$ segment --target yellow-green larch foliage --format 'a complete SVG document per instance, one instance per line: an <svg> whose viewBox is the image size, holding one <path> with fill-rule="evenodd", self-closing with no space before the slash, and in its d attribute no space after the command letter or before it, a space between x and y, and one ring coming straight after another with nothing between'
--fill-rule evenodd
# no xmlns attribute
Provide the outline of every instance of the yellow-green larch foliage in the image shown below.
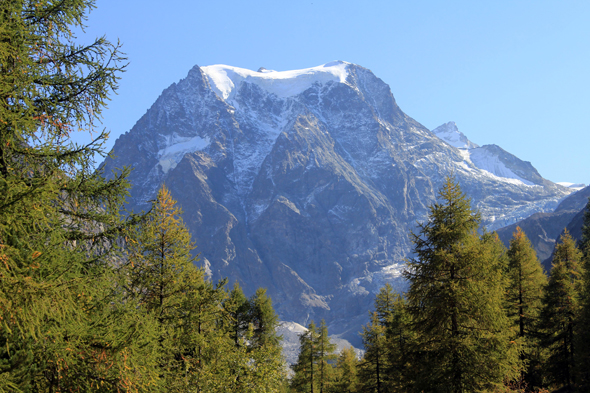
<svg viewBox="0 0 590 393"><path fill-rule="evenodd" d="M132 230L128 237L128 262L131 266L129 273L129 287L135 295L141 299L141 305L154 314L162 324L174 320L177 316L183 296L196 282L203 280L203 272L195 267L194 262L198 261L198 257L194 257L190 254L195 248L190 235L180 216L181 210L166 187L162 186L159 191L150 211L143 219L141 223Z"/></svg>
<svg viewBox="0 0 590 393"><path fill-rule="evenodd" d="M542 374L541 367L544 360L543 353L539 344L539 334L538 329L540 313L542 308L542 300L547 278L532 246L528 238L521 228L517 227L510 242L510 246L507 253L508 258L507 273L507 288L506 292L507 306L507 314L510 319L513 331L512 339L520 345L522 366L521 379L530 387L542 385Z"/></svg>
<svg viewBox="0 0 590 393"><path fill-rule="evenodd" d="M577 248L574 240L566 229L555 249L552 262L552 267L543 300L543 308L541 314L541 327L543 335L543 344L549 351L549 357L546 363L546 370L550 380L554 387L559 388L564 387L570 390L574 385L574 357L575 349L574 334L580 310L580 297L582 289L584 270L581 263L582 253Z"/></svg>
<svg viewBox="0 0 590 393"><path fill-rule="evenodd" d="M583 254L583 264L584 270L583 283L580 302L581 310L575 334L575 354L576 382L580 391L590 391L590 291L590 200L586 205L584 211L584 218L582 230L582 238L580 244L581 250Z"/></svg>
<svg viewBox="0 0 590 393"><path fill-rule="evenodd" d="M336 358L335 352L336 348L336 345L332 343L329 337L328 330L324 320L322 318L318 333L317 349L318 359L318 377L319 393L326 393L329 389L333 380L333 362Z"/></svg>
<svg viewBox="0 0 590 393"><path fill-rule="evenodd" d="M149 213L144 216L140 224L131 229L127 237L127 282L125 286L129 300L135 301L139 308L156 320L159 352L160 375L167 391L183 390L177 385L182 381L178 376L186 374L186 370L192 365L191 360L195 355L191 346L191 337L186 335L186 330L198 334L192 324L196 312L193 308L207 291L203 271L194 265L198 258L191 255L191 251L195 248L190 235L180 216L181 211L167 188L163 185L158 192ZM220 304L215 298L207 299L212 307L221 311Z"/></svg>
<svg viewBox="0 0 590 393"><path fill-rule="evenodd" d="M362 387L362 391L382 393L387 391L389 387L389 373L391 366L386 333L386 327L380 320L377 312L370 313L370 321L362 330L361 335L363 342L365 353L359 365L359 375Z"/></svg>
<svg viewBox="0 0 590 393"><path fill-rule="evenodd" d="M505 378L513 378L517 368L517 351L511 348L509 337L509 322L504 310L504 291L506 286L504 272L503 247L496 236L486 234L480 237L477 231L480 222L479 215L471 209L470 202L453 178L447 178L439 193L439 202L430 207L429 220L419 225L417 234L411 233L414 246L414 257L409 260L405 274L410 283L410 288L407 294L408 308L412 321L412 329L417 338L415 349L420 359L412 365L416 373L414 389L420 391L462 392L490 389L501 384Z"/></svg>
<svg viewBox="0 0 590 393"><path fill-rule="evenodd" d="M358 392L360 388L358 374L358 365L359 363L357 355L353 347L349 347L343 349L337 357L334 380L329 391L336 393L354 393Z"/></svg>
<svg viewBox="0 0 590 393"><path fill-rule="evenodd" d="M295 373L291 381L291 387L294 391L299 392L325 393L329 391L333 378L333 367L331 363L337 357L333 354L337 346L331 342L328 334L328 330L323 319L318 329L313 321L311 321L306 332L300 336L300 351L297 363L291 367Z"/></svg>
<svg viewBox="0 0 590 393"><path fill-rule="evenodd" d="M298 392L318 392L318 346L317 344L319 335L314 321L311 321L306 330L299 338L300 344L300 348L297 363L292 366L294 374L291 380L290 386L293 391Z"/></svg>
<svg viewBox="0 0 590 393"><path fill-rule="evenodd" d="M74 34L83 24L94 0L11 0L0 3L0 391L88 391L100 388L104 391L151 389L149 361L140 366L135 361L149 353L149 345L134 346L132 337L145 344L134 332L146 328L142 319L131 320L116 297L113 261L116 241L125 225L119 212L127 194L126 170L106 181L101 171L94 170L94 156L101 153L106 134L95 130L105 102L117 87L117 81L126 64L118 44L112 44L103 37L82 45ZM89 145L79 146L72 142L71 133L80 131L92 133L95 138Z"/></svg>

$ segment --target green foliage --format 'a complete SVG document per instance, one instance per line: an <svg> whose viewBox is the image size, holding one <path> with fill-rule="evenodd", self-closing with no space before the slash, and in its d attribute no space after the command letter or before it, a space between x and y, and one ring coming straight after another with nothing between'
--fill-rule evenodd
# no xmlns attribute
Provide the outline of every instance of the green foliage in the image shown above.
<svg viewBox="0 0 590 393"><path fill-rule="evenodd" d="M553 257L552 268L543 300L543 307L541 315L541 325L544 335L544 345L549 351L549 357L546 363L546 368L551 382L558 387L564 386L571 390L574 383L574 335L576 322L580 309L580 297L582 286L583 269L581 263L582 254L576 247L575 242L566 230L556 247Z"/></svg>
<svg viewBox="0 0 590 393"><path fill-rule="evenodd" d="M265 290L260 288L248 301L237 283L229 294L224 290L225 280L215 286L204 278L204 272L193 265L197 259L190 256L194 248L188 231L180 218L181 212L167 189L162 187L152 204L152 208L137 227L130 231L128 239L128 257L125 288L128 298L138 305L139 309L152 317L158 327L157 332L159 376L163 381L162 389L167 392L201 391L206 392L275 392L284 376L280 339L276 334L278 319Z"/></svg>
<svg viewBox="0 0 590 393"><path fill-rule="evenodd" d="M416 349L418 360L414 365L416 390L458 392L489 389L502 383L503 379L514 377L517 370L516 348L511 348L509 337L509 324L503 309L505 288L503 250L496 236L490 235L479 236L476 231L479 225L479 216L471 210L469 201L452 178L448 178L439 193L440 202L431 207L428 221L419 225L419 234L412 234L415 257L410 260L405 275L410 282L408 296L408 308L412 321L412 329L417 335Z"/></svg>
<svg viewBox="0 0 590 393"><path fill-rule="evenodd" d="M313 320L309 325L308 330L300 336L300 351L297 363L292 366L294 373L291 383L291 388L297 392L318 392L322 393L330 390L333 377L333 367L330 362L336 359L334 352L337 346L331 342L328 335L328 330L323 319L318 330Z"/></svg>
<svg viewBox="0 0 590 393"><path fill-rule="evenodd" d="M86 46L75 44L71 29L81 26L93 2L82 0L46 0L34 1L17 0L0 2L0 345L0 390L42 391L71 390L133 391L148 390L154 386L149 354L153 348L149 343L151 322L147 319L130 317L132 309L122 303L115 285L116 241L126 225L118 212L127 195L126 170L107 181L93 167L93 155L100 152L107 134L98 132L94 142L86 146L78 146L70 142L70 133L80 131L93 132L108 96L117 88L117 80L124 67L119 47L101 38Z"/></svg>
<svg viewBox="0 0 590 393"><path fill-rule="evenodd" d="M131 301L138 306L140 312L145 313L155 321L157 327L158 363L159 375L168 391L182 390L177 386L180 381L177 375L187 373L195 354L193 348L194 335L198 333L198 325L194 320L198 313L194 308L207 290L202 270L197 269L193 263L197 259L191 257L190 253L194 247L191 242L190 235L179 217L181 212L167 189L162 186L152 204L152 209L139 224L130 230L127 237L128 260L124 270L126 279L124 286L127 301Z"/></svg>
<svg viewBox="0 0 590 393"><path fill-rule="evenodd" d="M541 265L529 240L521 229L517 227L510 242L510 247L507 253L508 259L507 273L508 283L506 294L507 308L507 314L513 329L512 340L519 343L521 347L521 353L520 358L523 363L522 368L521 380L530 387L543 385L543 373L541 367L545 361L542 350L540 349L539 334L537 330L542 304L543 291L547 281Z"/></svg>
<svg viewBox="0 0 590 393"><path fill-rule="evenodd" d="M355 393L359 391L361 387L359 383L358 372L358 359L353 347L342 349L337 359L332 385L329 391L336 393Z"/></svg>
<svg viewBox="0 0 590 393"><path fill-rule="evenodd" d="M583 254L583 265L584 269L583 282L580 303L581 306L580 315L576 330L575 345L576 380L580 391L586 391L590 390L590 329L588 328L590 325L590 200L585 208L581 247Z"/></svg>
<svg viewBox="0 0 590 393"><path fill-rule="evenodd" d="M291 388L296 392L312 392L317 391L317 366L318 352L317 348L318 334L315 323L311 321L307 328L307 331L299 337L300 345L300 350L296 364L292 366L294 373L291 382Z"/></svg>
<svg viewBox="0 0 590 393"><path fill-rule="evenodd" d="M100 37L89 45L78 45L72 31L82 27L88 11L95 6L92 0L17 0L0 2L0 392L9 391L114 391L119 392L160 391L245 391L276 392L284 379L283 362L274 329L278 320L265 291L258 291L248 307L248 333L239 332L246 345L236 349L237 338L223 328L233 317L223 307L227 295L223 282L213 286L193 264L191 239L167 190L161 189L150 213L142 219L132 214L121 214L127 192L126 169L106 180L100 170L94 171L94 155L100 153L107 134L94 131L104 106L125 66L119 47ZM82 147L71 142L71 133L79 131L94 133L94 142ZM127 238L127 262L118 246Z"/></svg>
<svg viewBox="0 0 590 393"><path fill-rule="evenodd" d="M388 391L389 371L391 367L386 334L386 328L379 319L377 312L371 313L371 320L369 324L363 327L361 334L365 351L365 353L360 365L360 374L364 391L373 392L382 393Z"/></svg>

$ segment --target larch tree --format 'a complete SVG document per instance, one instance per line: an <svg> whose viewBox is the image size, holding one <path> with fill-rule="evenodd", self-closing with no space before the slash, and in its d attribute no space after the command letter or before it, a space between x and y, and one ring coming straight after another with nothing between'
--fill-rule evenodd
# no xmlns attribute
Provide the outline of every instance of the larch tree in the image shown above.
<svg viewBox="0 0 590 393"><path fill-rule="evenodd" d="M282 345L281 347L282 336L277 334L277 329L279 325L279 319L272 305L272 300L266 293L266 289L259 288L251 298L249 302L250 310L249 314L250 318L251 329L248 367L252 382L252 386L256 387L256 392L275 392L282 385L286 375L285 360L282 353Z"/></svg>
<svg viewBox="0 0 590 393"><path fill-rule="evenodd" d="M292 379L291 384L292 389L298 392L327 392L330 386L333 366L330 362L336 358L334 352L336 348L335 344L331 343L326 325L323 319L318 329L313 321L311 321L306 332L300 336L300 351L297 363L291 367L295 373Z"/></svg>
<svg viewBox="0 0 590 393"><path fill-rule="evenodd" d="M349 347L343 349L337 357L334 380L329 391L336 393L355 393L359 391L360 387L358 376L358 360L357 355L353 347Z"/></svg>
<svg viewBox="0 0 590 393"><path fill-rule="evenodd" d="M318 373L319 393L325 393L329 388L333 378L333 370L332 361L336 359L335 351L336 349L336 345L332 343L329 337L328 330L324 320L322 318L318 334L317 348L318 360Z"/></svg>
<svg viewBox="0 0 590 393"><path fill-rule="evenodd" d="M513 328L513 339L521 344L520 356L522 363L521 379L530 387L542 385L541 367L544 360L540 348L537 328L542 307L542 300L547 278L533 248L525 233L518 226L510 242L510 246L507 253L508 258L507 273L508 282L506 295L507 303L507 313Z"/></svg>
<svg viewBox="0 0 590 393"><path fill-rule="evenodd" d="M238 282L236 281L232 289L223 303L227 318L223 321L225 325L224 327L229 333L236 348L246 345L246 335L248 331L250 320L250 304Z"/></svg>
<svg viewBox="0 0 590 393"><path fill-rule="evenodd" d="M359 374L363 390L368 392L383 393L389 391L389 377L390 361L387 342L386 332L386 328L381 322L377 312L372 312L369 323L363 327L361 334L365 351L365 353L359 365Z"/></svg>
<svg viewBox="0 0 590 393"><path fill-rule="evenodd" d="M128 319L116 298L113 259L117 241L126 225L119 211L127 194L126 170L106 181L101 171L94 171L94 156L101 153L107 134L96 130L105 101L117 88L117 81L126 63L118 45L99 38L86 45L78 44L73 31L83 26L87 13L95 4L90 0L15 0L0 2L0 352L0 391L30 390L52 391L101 389L105 391L150 389L153 375L149 372L149 346L135 346L145 321ZM72 143L72 133L79 131L93 133L94 141L85 146ZM147 359L142 365L137 361Z"/></svg>
<svg viewBox="0 0 590 393"><path fill-rule="evenodd" d="M136 301L140 308L156 320L158 335L160 376L164 382L167 391L183 390L177 386L181 381L178 377L187 368L190 357L199 355L194 353L192 346L185 346L185 330L190 328L192 333L196 333L191 318L194 313L192 309L195 298L203 294L197 292L205 286L204 273L193 264L198 259L190 254L195 247L191 240L190 234L180 218L181 211L166 187L162 186L152 204L150 212L144 216L140 224L130 230L127 237L127 282L125 286L129 299Z"/></svg>
<svg viewBox="0 0 590 393"><path fill-rule="evenodd" d="M580 246L583 256L583 262L584 272L580 303L581 307L579 319L575 334L575 344L576 350L575 355L576 381L580 391L586 391L590 390L590 329L588 328L590 325L590 200L585 206L581 240Z"/></svg>
<svg viewBox="0 0 590 393"><path fill-rule="evenodd" d="M300 348L297 363L292 366L294 374L291 380L291 388L297 392L318 392L317 388L318 382L318 348L317 344L319 335L314 321L311 321L306 330L299 338L300 344Z"/></svg>
<svg viewBox="0 0 590 393"><path fill-rule="evenodd" d="M571 390L574 385L574 358L575 354L574 333L576 329L576 323L580 309L580 298L584 272L581 264L582 254L577 248L574 240L566 229L555 249L552 262L552 267L543 300L543 308L541 314L541 326L544 336L544 346L549 349L549 357L546 363L546 368L553 385Z"/></svg>
<svg viewBox="0 0 590 393"><path fill-rule="evenodd" d="M397 293L393 293L391 311L384 322L382 321L385 327L386 342L388 358L388 370L387 368L388 379L387 383L392 391L399 391L412 385L413 380L411 367L412 348L414 344L413 333L411 329L411 318L408 312L407 303L406 299Z"/></svg>
<svg viewBox="0 0 590 393"><path fill-rule="evenodd" d="M447 178L438 195L439 201L430 207L429 219L418 226L419 232L411 235L414 245L414 257L410 259L404 275L410 281L410 288L407 294L409 312L412 319L412 329L417 337L416 347L420 357L420 364L414 364L416 371L414 388L418 391L462 392L489 389L502 383L504 378L514 375L516 350L511 348L509 337L509 322L503 309L505 284L501 251L497 237L489 235L479 236L477 232L480 222L479 215L472 210L469 201L453 178Z"/></svg>

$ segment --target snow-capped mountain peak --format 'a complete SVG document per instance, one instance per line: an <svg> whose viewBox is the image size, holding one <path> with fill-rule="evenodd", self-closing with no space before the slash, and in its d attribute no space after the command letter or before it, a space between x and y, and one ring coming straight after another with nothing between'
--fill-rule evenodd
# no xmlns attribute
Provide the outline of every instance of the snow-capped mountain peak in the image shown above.
<svg viewBox="0 0 590 393"><path fill-rule="evenodd" d="M350 63L339 61L335 61L315 67L288 71L275 71L262 68L258 71L224 65L215 65L200 67L208 79L212 88L220 98L226 100L232 98L235 91L243 81L258 85L262 89L279 97L283 98L295 96L306 90L316 82L324 84L330 81L345 83L348 73L347 68Z"/></svg>
<svg viewBox="0 0 590 393"><path fill-rule="evenodd" d="M367 69L350 63L335 62L296 71L249 70L223 65L192 68L187 77L165 89L153 105L129 132L120 136L103 167L105 173L127 166L132 167L129 211L147 209L161 183L165 183L184 210L183 219L199 247L202 265L213 281L226 277L241 284L247 294L266 286L281 319L302 324L323 318L340 336L360 343L357 333L361 325L367 322L366 311L384 282L404 284L400 272L412 246L408 231L427 218L430 205L436 201L436 192L448 174L453 173L482 216L482 222L490 231L538 212L552 211L570 190L543 179L531 165L494 145L476 146L457 130L455 123L448 123L432 132L404 113L397 105L389 86Z"/></svg>
<svg viewBox="0 0 590 393"><path fill-rule="evenodd" d="M451 121L440 126L433 130L432 131L435 135L452 146L458 148L463 148L468 149L480 147L478 145L472 142L462 133L458 129L455 122Z"/></svg>

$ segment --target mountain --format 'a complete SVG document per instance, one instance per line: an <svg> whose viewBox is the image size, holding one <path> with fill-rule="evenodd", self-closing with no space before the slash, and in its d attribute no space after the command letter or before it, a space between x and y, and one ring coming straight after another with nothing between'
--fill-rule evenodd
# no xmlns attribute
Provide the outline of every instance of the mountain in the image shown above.
<svg viewBox="0 0 590 393"><path fill-rule="evenodd" d="M546 272L550 272L552 255L556 243L566 227L571 235L576 239L581 240L581 230L583 222L583 212L590 196L590 186L579 189L579 184L574 188L579 190L571 194L562 201L553 212L540 213L536 213L525 219L513 224L497 230L498 235L507 248L517 225L525 232L537 254Z"/></svg>
<svg viewBox="0 0 590 393"><path fill-rule="evenodd" d="M468 140L466 136L460 132L454 122L449 122L431 131L441 139L460 150L466 162L469 162L482 171L501 178L508 179L514 179L522 183L530 186L535 185L543 186L552 184L550 181L543 179L534 167L527 161L523 161L496 145L488 145L480 146Z"/></svg>
<svg viewBox="0 0 590 393"><path fill-rule="evenodd" d="M131 130L118 138L114 146L113 157L104 162L105 173L124 166L132 166L129 209L146 209L161 183L165 183L184 210L183 218L199 248L201 263L213 280L225 277L239 281L248 294L260 286L266 287L282 320L305 324L325 318L331 333L359 346L358 333L378 290L387 280L402 290L406 285L400 275L411 247L408 231L425 218L445 177L453 173L482 215L484 224L491 229L506 226L537 212L552 211L571 190L542 179L531 165L492 145L480 147L466 142L464 147L455 147L405 114L397 105L388 85L362 66L339 61L308 69L280 72L263 69L254 71L223 65L191 68L186 78L169 86Z"/></svg>

